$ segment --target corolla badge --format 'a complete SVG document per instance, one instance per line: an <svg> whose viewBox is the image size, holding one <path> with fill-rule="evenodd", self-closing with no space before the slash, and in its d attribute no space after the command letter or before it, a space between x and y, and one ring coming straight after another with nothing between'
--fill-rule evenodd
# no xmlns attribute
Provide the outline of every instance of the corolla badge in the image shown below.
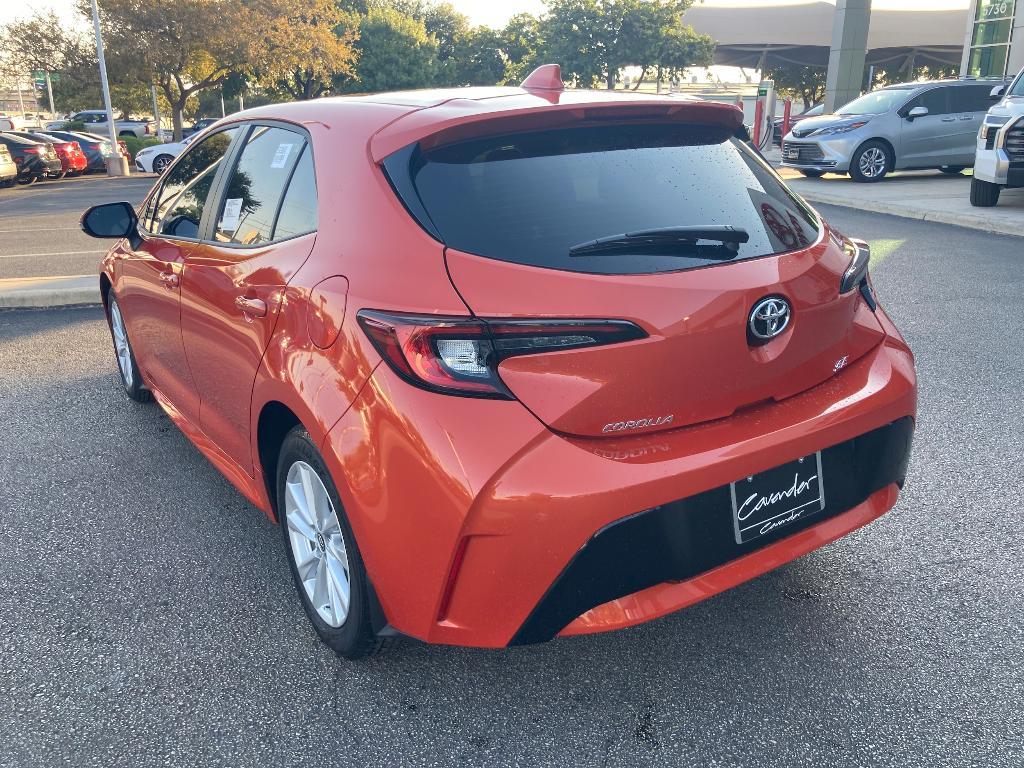
<svg viewBox="0 0 1024 768"><path fill-rule="evenodd" d="M749 321L749 330L756 339L767 340L777 337L787 328L791 317L791 308L789 302L784 298L776 296L764 298L755 305L750 314Z"/></svg>

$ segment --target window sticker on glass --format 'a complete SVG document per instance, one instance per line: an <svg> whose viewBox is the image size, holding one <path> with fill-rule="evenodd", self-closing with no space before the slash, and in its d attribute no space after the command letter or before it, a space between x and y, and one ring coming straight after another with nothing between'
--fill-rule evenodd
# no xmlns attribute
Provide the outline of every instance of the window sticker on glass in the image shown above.
<svg viewBox="0 0 1024 768"><path fill-rule="evenodd" d="M283 168L286 164L291 151L294 145L286 142L278 145L271 164L271 168Z"/></svg>
<svg viewBox="0 0 1024 768"><path fill-rule="evenodd" d="M218 228L225 231L233 231L237 229L239 222L243 200L243 198L230 198L225 201L222 218Z"/></svg>

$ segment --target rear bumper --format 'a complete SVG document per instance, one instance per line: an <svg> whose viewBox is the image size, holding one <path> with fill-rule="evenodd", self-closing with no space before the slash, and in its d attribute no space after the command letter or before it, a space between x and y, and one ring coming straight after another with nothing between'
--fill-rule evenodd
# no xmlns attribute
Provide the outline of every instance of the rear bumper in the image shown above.
<svg viewBox="0 0 1024 768"><path fill-rule="evenodd" d="M624 627L653 619L728 588L808 552L872 520L894 505L904 474L917 401L912 355L896 334L828 382L782 402L750 408L725 419L692 427L613 440L565 438L548 431L518 403L451 398L415 390L380 365L354 405L325 438L323 448L388 623L398 631L431 642L493 647ZM879 438L862 437L879 429L889 436L881 460L860 459L848 485L820 516L744 550L732 540L731 505L720 497L731 482L822 449L838 466ZM651 541L648 551L636 542Z"/></svg>

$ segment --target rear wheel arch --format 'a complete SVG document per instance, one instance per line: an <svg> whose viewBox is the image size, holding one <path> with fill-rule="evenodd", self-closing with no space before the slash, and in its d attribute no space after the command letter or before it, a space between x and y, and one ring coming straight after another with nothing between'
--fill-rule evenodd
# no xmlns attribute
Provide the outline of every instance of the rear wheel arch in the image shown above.
<svg viewBox="0 0 1024 768"><path fill-rule="evenodd" d="M258 457L263 476L263 481L274 517L279 519L279 512L277 508L277 465L283 443L289 432L296 426L305 426L300 418L287 406L279 401L269 401L262 406L257 424L257 439Z"/></svg>

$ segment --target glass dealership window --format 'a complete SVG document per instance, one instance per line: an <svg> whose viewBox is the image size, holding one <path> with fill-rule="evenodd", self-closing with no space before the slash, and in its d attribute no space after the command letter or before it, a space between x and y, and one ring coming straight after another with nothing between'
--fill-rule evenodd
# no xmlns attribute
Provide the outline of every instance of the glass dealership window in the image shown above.
<svg viewBox="0 0 1024 768"><path fill-rule="evenodd" d="M1005 77L1009 48L1011 42L1013 22L1016 9L1016 0L978 0L976 7L967 75L977 77Z"/></svg>

